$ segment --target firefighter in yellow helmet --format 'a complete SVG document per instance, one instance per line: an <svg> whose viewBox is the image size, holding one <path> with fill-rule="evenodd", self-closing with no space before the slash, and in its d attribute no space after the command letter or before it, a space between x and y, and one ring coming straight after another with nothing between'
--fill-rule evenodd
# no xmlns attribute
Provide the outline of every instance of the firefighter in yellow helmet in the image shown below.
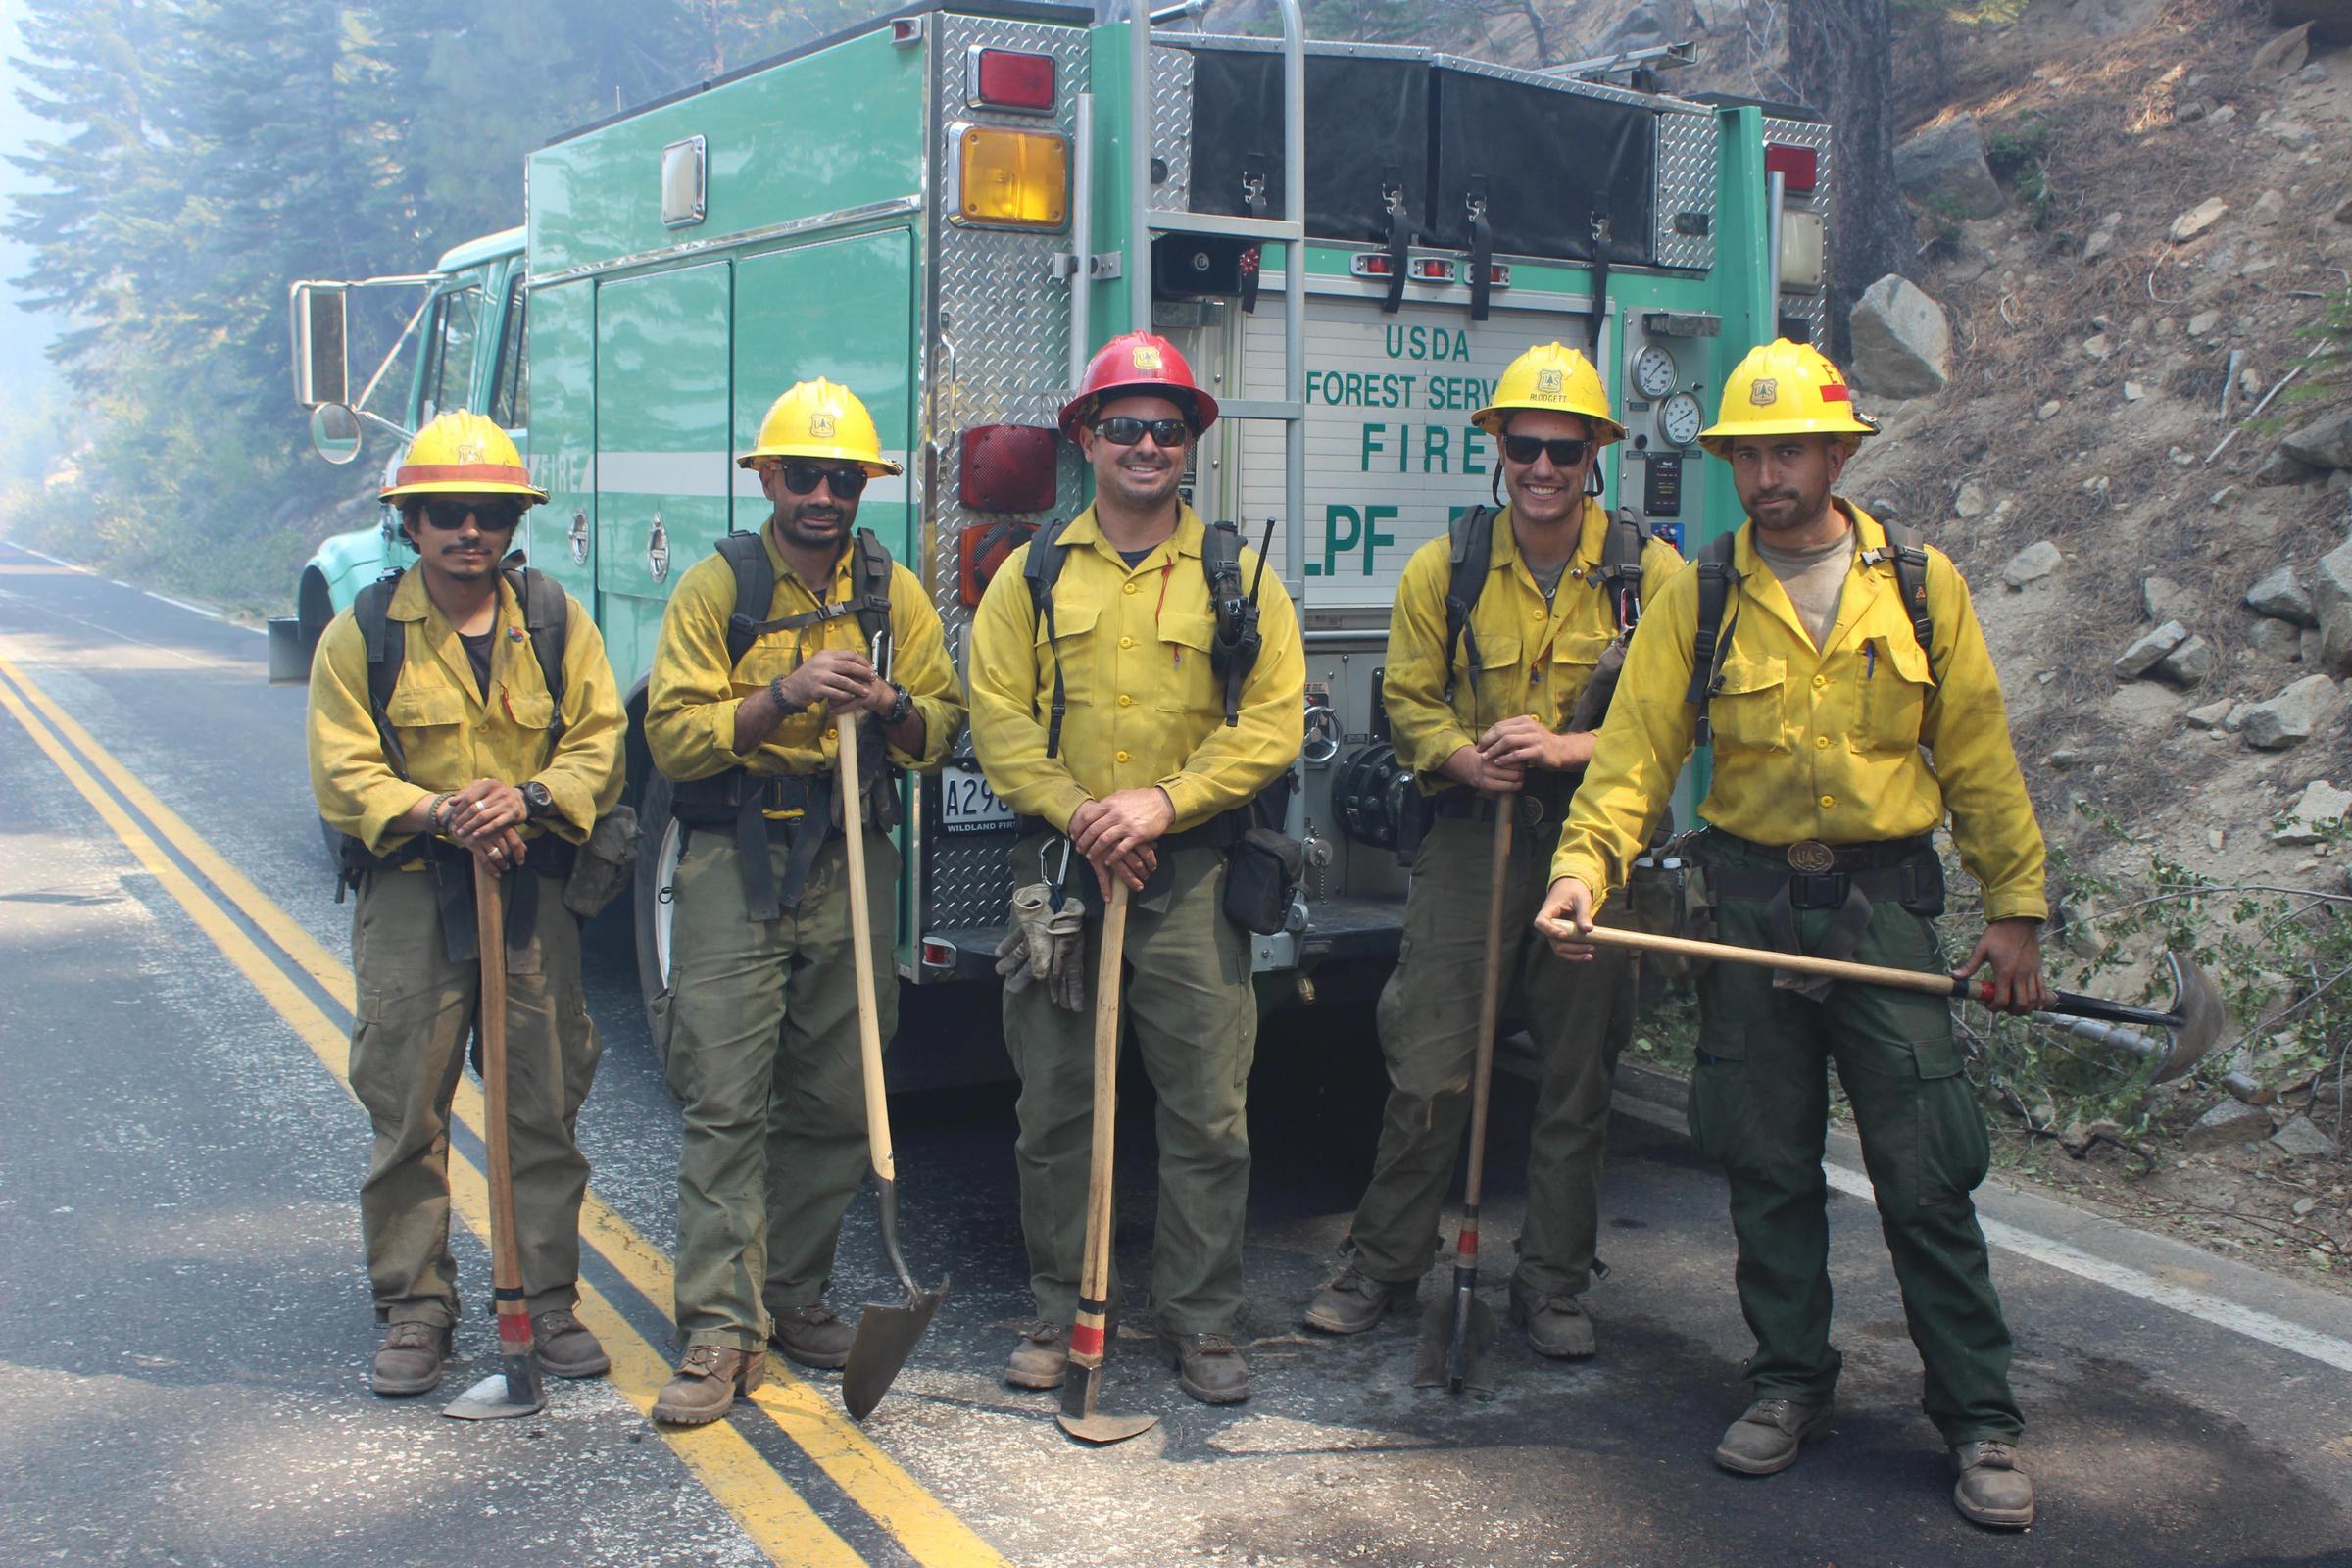
<svg viewBox="0 0 2352 1568"><path fill-rule="evenodd" d="M1569 959L1594 952L1579 940L1644 844L1692 743L1712 733L1714 773L1694 853L1723 941L1942 973L1946 966L1932 918L1943 908L1941 867L1930 836L1948 820L1964 867L1981 882L1988 924L1960 972L1989 968L1994 1006L2027 1013L2046 1003L2037 933L2044 914L2043 845L2010 742L1999 685L1964 581L1945 556L1878 521L1833 489L1858 443L1873 433L1837 368L1811 347L1783 340L1752 351L1727 382L1717 421L1700 438L1725 463L1749 520L1653 597L1627 660L1620 694L1563 832L1540 924ZM2011 1347L1969 1195L1986 1173L1987 1135L1941 998L1846 984L1783 985L1770 970L1718 963L1699 979L1700 1036L1689 1112L1695 1141L1727 1169L1738 1250L1738 1291L1757 1347L1744 1368L1755 1398L1714 1450L1720 1466L1753 1476L1785 1469L1829 1422L1841 1358L1832 1347L1822 1148L1832 1060L1853 1108L1913 1339L1925 1366L1925 1409L1950 1446L1958 1511L1979 1524L2021 1528L2033 1521L2033 1490L2015 1455L2023 1421L2008 1383Z"/></svg>
<svg viewBox="0 0 2352 1568"><path fill-rule="evenodd" d="M1504 1010L1527 1020L1539 1048L1540 1081L1529 1160L1528 1202L1510 1288L1511 1314L1543 1355L1592 1356L1596 1337L1580 1298L1592 1282L1611 1070L1632 1027L1635 974L1625 958L1578 967L1557 960L1527 924L1541 901L1561 817L1589 758L1610 680L1600 672L1640 603L1682 565L1673 549L1628 520L1613 520L1591 491L1602 447L1624 438L1595 369L1578 351L1553 343L1530 348L1507 368L1473 422L1496 442L1505 508L1474 510L1407 562L1393 612L1384 694L1399 760L1418 777L1432 815L1413 863L1402 949L1377 1012L1391 1085L1374 1171L1352 1221L1343 1268L1306 1309L1306 1324L1332 1334L1369 1330L1392 1308L1408 1305L1438 1245L1440 1210L1459 1155L1477 1039L1491 898L1494 811L1517 812L1504 900ZM1448 598L1470 602L1466 623L1449 620Z"/></svg>
<svg viewBox="0 0 2352 1568"><path fill-rule="evenodd" d="M673 782L672 808L687 837L676 872L663 1053L671 1086L686 1103L678 1197L675 1313L687 1350L652 1411L662 1422L709 1423L762 1380L768 1345L807 1366L841 1367L855 1333L824 1301L842 1216L867 1162L851 921L866 921L875 954L895 951L900 858L888 833L899 819L896 768L937 768L960 733L964 712L939 617L918 580L856 520L869 480L899 474L864 405L844 386L819 378L796 384L773 403L741 466L756 472L773 512L758 534L735 534L681 577L667 605L650 677L646 732L654 761ZM840 722L861 723L868 907L851 908L836 795ZM886 964L873 978L884 1040L895 1028L897 978Z"/></svg>
<svg viewBox="0 0 2352 1568"><path fill-rule="evenodd" d="M395 580L370 586L323 631L313 662L308 727L311 775L321 816L343 836L343 878L356 893L352 955L358 995L350 1078L374 1126L373 1155L361 1200L363 1236L377 1311L388 1331L370 1371L373 1390L385 1396L421 1394L438 1383L460 1307L449 1230L449 1110L479 992L471 862L481 859L506 879L512 1138L521 1271L542 1367L575 1378L606 1371L607 1356L577 1317L578 1212L590 1170L572 1136L600 1055L580 993L578 922L564 896L577 847L622 791L622 709L594 617L550 579L502 564L527 508L543 500L507 434L485 416L460 412L439 416L416 436L383 493L418 560Z"/></svg>

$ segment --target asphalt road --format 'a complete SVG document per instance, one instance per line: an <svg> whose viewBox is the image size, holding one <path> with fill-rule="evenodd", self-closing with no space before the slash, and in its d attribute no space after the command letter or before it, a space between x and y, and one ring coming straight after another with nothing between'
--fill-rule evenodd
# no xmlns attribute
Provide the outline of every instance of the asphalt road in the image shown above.
<svg viewBox="0 0 2352 1568"><path fill-rule="evenodd" d="M367 1124L338 1077L349 1016L348 909L336 906L302 764L302 690L268 687L257 634L0 544L0 1563L732 1564L1320 1565L2352 1563L2352 1310L2334 1298L2015 1193L1985 1194L2042 1511L2027 1536L1983 1533L1957 1518L1865 1187L1833 1165L1834 1266L1846 1369L1836 1431L1783 1476L1752 1482L1717 1472L1706 1454L1744 1399L1723 1189L1662 1105L1625 1098L1613 1133L1596 1362L1556 1366L1505 1339L1492 1396L1412 1391L1412 1320L1338 1343L1297 1330L1367 1170L1379 1101L1378 1061L1361 1013L1289 1014L1266 1031L1252 1087L1251 1401L1212 1411L1178 1393L1140 1318L1128 1322L1103 1404L1163 1418L1135 1443L1084 1451L1059 1434L1050 1396L1015 1394L997 1377L1026 1310L1005 1088L900 1097L893 1105L910 1259L954 1294L894 1392L860 1429L843 1416L831 1376L785 1377L717 1428L664 1435L643 1417L670 1350L668 1255L678 1122L646 1042L626 953L597 952L589 984L607 1054L581 1131L595 1169L583 1311L616 1355L611 1380L555 1386L545 1414L519 1423L447 1422L440 1402L494 1366L476 1100L467 1087L456 1148L466 1357L434 1396L383 1401L364 1382L376 1335L359 1260L356 1210ZM1149 1286L1151 1098L1133 1073L1121 1119L1122 1264L1132 1287ZM1503 1081L1488 1206L1490 1245L1515 1233L1527 1097ZM854 1209L835 1302L893 1299L864 1203Z"/></svg>

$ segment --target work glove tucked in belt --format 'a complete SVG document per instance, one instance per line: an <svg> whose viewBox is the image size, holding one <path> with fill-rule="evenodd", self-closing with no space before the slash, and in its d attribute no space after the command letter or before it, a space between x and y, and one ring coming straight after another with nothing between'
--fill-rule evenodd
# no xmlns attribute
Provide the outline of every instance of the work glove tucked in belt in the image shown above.
<svg viewBox="0 0 2352 1568"><path fill-rule="evenodd" d="M1009 991L1018 992L1037 980L1046 981L1050 999L1069 1010L1083 1010L1085 1004L1084 968L1081 956L1083 909L1075 900L1064 900L1060 910L1054 911L1049 884L1041 882L1017 888L1011 898L1013 924L997 950L999 960L996 969Z"/></svg>

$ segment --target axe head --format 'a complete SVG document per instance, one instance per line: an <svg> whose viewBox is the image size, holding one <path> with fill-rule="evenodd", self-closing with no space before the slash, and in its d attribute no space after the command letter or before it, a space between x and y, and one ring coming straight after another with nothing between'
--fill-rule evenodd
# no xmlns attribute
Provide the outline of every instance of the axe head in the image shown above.
<svg viewBox="0 0 2352 1568"><path fill-rule="evenodd" d="M2168 951L2165 956L2173 983L2174 999L2170 1011L2178 1021L2170 1026L2170 1048L2153 1075L2153 1082L2166 1082L2184 1075L2215 1048L2228 1025L2228 1012L2218 987L2191 959L2177 952Z"/></svg>

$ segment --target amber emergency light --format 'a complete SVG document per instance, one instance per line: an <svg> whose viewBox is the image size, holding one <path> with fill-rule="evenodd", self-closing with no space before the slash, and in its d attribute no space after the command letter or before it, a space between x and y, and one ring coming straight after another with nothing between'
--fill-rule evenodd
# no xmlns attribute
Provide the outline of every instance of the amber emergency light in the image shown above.
<svg viewBox="0 0 2352 1568"><path fill-rule="evenodd" d="M1065 137L1050 132L962 124L950 131L956 148L954 213L957 221L973 225L1046 229L1064 227L1068 215L1069 149Z"/></svg>

